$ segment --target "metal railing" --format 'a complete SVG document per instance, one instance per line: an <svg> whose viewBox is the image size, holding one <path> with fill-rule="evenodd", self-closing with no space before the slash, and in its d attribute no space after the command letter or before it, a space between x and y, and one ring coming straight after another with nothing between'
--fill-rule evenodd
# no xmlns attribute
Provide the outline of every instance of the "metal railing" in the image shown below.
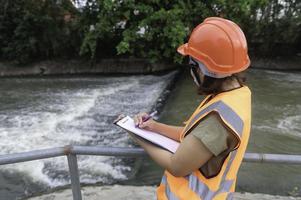
<svg viewBox="0 0 301 200"><path fill-rule="evenodd" d="M87 146L73 146L69 145L69 146L53 148L38 150L27 152L4 155L0 155L0 165L10 164L29 161L50 158L62 156L67 156L68 163L73 197L74 200L82 200L77 160L77 155L113 156L132 157L142 157L147 155L143 149L139 148L129 148L109 147ZM273 163L284 164L301 164L301 155L272 154L246 153L243 160L245 162Z"/></svg>

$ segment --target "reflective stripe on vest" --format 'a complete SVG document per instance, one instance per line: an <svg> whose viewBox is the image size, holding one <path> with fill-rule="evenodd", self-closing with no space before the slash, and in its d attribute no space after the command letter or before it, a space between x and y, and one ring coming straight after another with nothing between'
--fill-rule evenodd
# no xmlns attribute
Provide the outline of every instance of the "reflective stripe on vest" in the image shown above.
<svg viewBox="0 0 301 200"><path fill-rule="evenodd" d="M227 200L233 200L233 193L231 193L233 192L229 193L226 199Z"/></svg>
<svg viewBox="0 0 301 200"><path fill-rule="evenodd" d="M195 175L191 174L185 178L189 181L189 188L194 192L203 200L210 200L216 196L217 195L221 193L230 191L230 189L233 184L234 180L226 180L226 176L228 173L234 159L236 155L237 151L235 151L231 153L229 162L227 164L224 174L223 174L221 183L218 190L217 191L213 191L209 189L209 187L200 180Z"/></svg>
<svg viewBox="0 0 301 200"><path fill-rule="evenodd" d="M210 200L214 198L217 195L224 192L229 192L234 182L234 180L226 180L226 176L228 173L234 159L236 155L237 151L235 151L231 153L229 161L227 164L224 174L223 174L221 183L219 188L217 191L213 191L209 189L209 187L200 180L195 175L191 174L185 177L189 183L189 188L194 192L203 200ZM165 187L165 194L168 199L169 200L176 200L180 199L170 190L170 187L167 181L167 178L165 174L164 174L162 178L161 182ZM227 199L231 199L233 195L229 195Z"/></svg>
<svg viewBox="0 0 301 200"><path fill-rule="evenodd" d="M186 177L186 178L189 183L189 188L199 196L203 200L212 200L215 196L224 192L229 192L235 180L226 180L226 177L235 158L237 151L232 151L230 157L225 170L223 174L219 188L216 192L209 189L209 187L200 180L193 173ZM186 127L184 133L191 129L200 118L203 115L212 111L217 111L222 118L230 125L231 125L235 132L241 137L243 132L244 123L240 116L231 108L222 101L217 101L205 108L195 115ZM231 199L231 195L228 197Z"/></svg>
<svg viewBox="0 0 301 200"><path fill-rule="evenodd" d="M250 130L251 110L251 91L246 87L242 87L242 88L218 95L214 97L208 103L205 99L197 108L189 119L187 124L182 132L180 140L183 141L185 135L197 126L199 122L211 113L216 112L222 121L220 121L230 129L240 142L236 149L230 153L224 161L221 169L218 175L209 179L205 177L199 170L196 170L187 176L185 177L175 177L167 171L165 173L161 183L158 189L158 199L162 200L171 199L178 199L182 200L191 199L195 200L200 199L204 200L232 199L238 170L242 160L248 142Z"/></svg>
<svg viewBox="0 0 301 200"><path fill-rule="evenodd" d="M236 132L237 133L241 136L243 131L243 125L244 127L243 121L237 113L232 110L234 109L231 108L223 102L222 101L218 101L214 103L213 103L204 109L203 109L193 117L193 118L187 126L186 125L185 132L186 132L192 128L192 127L195 123L203 114L213 111L217 111L223 119L225 119L233 128Z"/></svg>
<svg viewBox="0 0 301 200"><path fill-rule="evenodd" d="M172 193L169 186L167 182L167 178L166 175L163 175L161 182L161 184L165 185L165 194L168 199L169 200L179 200L176 196L176 195Z"/></svg>

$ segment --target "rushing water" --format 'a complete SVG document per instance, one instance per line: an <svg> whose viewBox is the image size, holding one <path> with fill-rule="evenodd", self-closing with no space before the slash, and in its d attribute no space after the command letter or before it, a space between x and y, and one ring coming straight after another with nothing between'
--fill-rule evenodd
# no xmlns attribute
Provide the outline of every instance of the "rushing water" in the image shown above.
<svg viewBox="0 0 301 200"><path fill-rule="evenodd" d="M252 130L247 152L266 153L297 154L301 155L301 73L285 72L279 72L260 70L251 70L248 74L248 84L252 91ZM261 164L243 163L238 176L237 191L257 192L284 195L301 195L301 166L266 164ZM188 73L184 74L171 94L160 117L160 121L170 124L181 125L190 115L203 98L197 95L191 78ZM163 171L157 167L152 161L145 162L137 176L138 177L130 182L136 184L158 184Z"/></svg>
<svg viewBox="0 0 301 200"><path fill-rule="evenodd" d="M104 77L100 76L78 77L21 78L0 78L0 144L1 154L7 154L61 146L70 144L83 145L117 146L122 147L132 145L126 133L112 124L113 120L121 113L132 115L142 110L147 111L155 104L162 92L174 75L175 74L152 76ZM0 166L0 199L14 199L20 196L55 187L65 185L69 183L67 162L65 157L54 158L15 164ZM102 182L107 184L119 180L124 180L131 174L132 164L131 160L123 160L116 158L96 156L78 156L81 182L88 183Z"/></svg>
<svg viewBox="0 0 301 200"><path fill-rule="evenodd" d="M111 125L112 120L121 112L131 114L148 110L153 106L162 91L173 74L163 76L98 77L76 77L22 78L8 78L0 79L0 140L1 154L12 153L65 145L69 144L115 146L132 146L125 132ZM248 83L252 91L253 105L252 131L247 152L301 154L301 73L291 73L256 70L251 70L248 77ZM40 191L69 183L66 158L61 157L11 165L0 166L0 199L13 199L24 194ZM99 182L110 183L116 180L131 184L141 185L148 184L158 184L163 171L149 159L146 163L139 159L141 166L136 177L130 178L134 161L103 157L79 156L79 167L82 182L89 183ZM301 166L243 163L238 176L237 190L244 191L288 195L301 194ZM160 116L160 121L170 124L179 125L189 117L202 98L196 95L196 90L188 73L184 73L172 92Z"/></svg>

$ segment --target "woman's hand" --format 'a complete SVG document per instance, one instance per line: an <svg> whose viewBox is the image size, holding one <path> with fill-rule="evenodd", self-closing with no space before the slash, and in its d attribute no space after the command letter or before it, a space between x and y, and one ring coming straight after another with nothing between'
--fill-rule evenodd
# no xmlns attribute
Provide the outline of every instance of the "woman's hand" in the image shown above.
<svg viewBox="0 0 301 200"><path fill-rule="evenodd" d="M135 125L140 128L151 131L155 129L154 128L156 121L155 121L151 118L149 118L149 114L145 113L140 113L136 115L135 114L134 119Z"/></svg>

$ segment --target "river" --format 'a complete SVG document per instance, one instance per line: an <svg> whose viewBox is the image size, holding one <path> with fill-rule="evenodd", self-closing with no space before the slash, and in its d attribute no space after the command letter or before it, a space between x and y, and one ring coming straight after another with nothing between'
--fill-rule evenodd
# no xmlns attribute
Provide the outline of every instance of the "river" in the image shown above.
<svg viewBox="0 0 301 200"><path fill-rule="evenodd" d="M68 144L114 146L134 146L125 133L111 124L114 118L121 112L131 115L140 111L147 111L152 107L174 74L165 75L131 76L122 77L86 76L73 77L0 78L0 90L1 94L0 105L0 139L1 154L5 154L66 145ZM247 152L301 154L301 73L268 71L264 70L251 70L248 76L248 83L252 91L253 108L252 131ZM53 158L37 161L1 166L0 171L0 199L11 199L65 185L69 183L66 158ZM99 183L110 184L115 182L138 185L158 184L163 171L149 159L143 160L122 159L107 157L79 156L79 164L81 183ZM237 191L243 191L287 195L300 195L301 183L301 167L297 166L243 163L238 176ZM181 125L190 115L203 97L196 95L196 90L188 73L184 72L174 87L161 113L159 120L168 124ZM136 176L132 178L133 168L138 162L141 166Z"/></svg>
<svg viewBox="0 0 301 200"><path fill-rule="evenodd" d="M247 83L252 91L252 126L250 139L247 152L266 153L295 154L301 155L301 72L282 72L262 70L250 70L247 76ZM283 195L301 195L301 166L245 163L243 163L238 175L237 191L255 192ZM181 125L190 115L203 98L197 95L191 78L188 73L184 73L177 84L176 89L170 94L159 120L168 124ZM144 163L136 179L131 180L131 184L157 184L162 174L162 170L149 160Z"/></svg>
<svg viewBox="0 0 301 200"><path fill-rule="evenodd" d="M63 146L70 144L79 145L93 145L123 147L134 146L127 134L119 128L112 124L113 120L121 113L133 115L142 110L147 111L151 109L175 74L171 73L166 75L128 76L124 77L118 76L77 76L18 78L0 78L0 144L1 154L7 154ZM48 159L0 166L0 199L10 200L21 196L44 191L70 183L69 181L67 161L65 157L57 157ZM135 159L125 159L97 156L78 156L81 182L88 184L99 183L109 184L126 179L131 176Z"/></svg>

